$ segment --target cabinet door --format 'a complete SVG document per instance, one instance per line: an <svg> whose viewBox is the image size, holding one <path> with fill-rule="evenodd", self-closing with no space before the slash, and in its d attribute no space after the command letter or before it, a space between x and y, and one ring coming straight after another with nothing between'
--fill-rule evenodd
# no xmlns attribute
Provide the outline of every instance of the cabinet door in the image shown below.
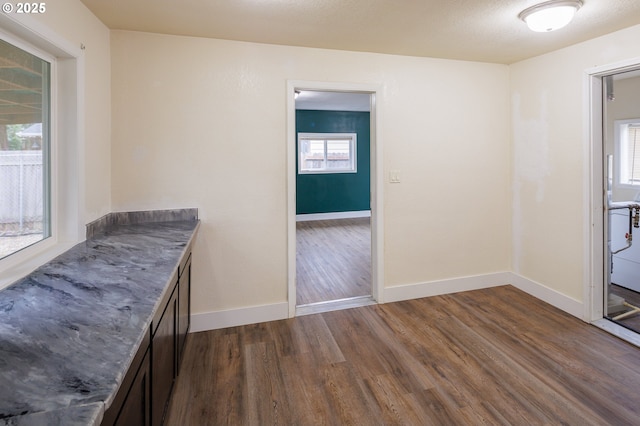
<svg viewBox="0 0 640 426"><path fill-rule="evenodd" d="M125 425L142 425L149 426L151 414L150 409L150 340L151 334L148 330L144 335L142 342L136 353L129 369L125 375L119 389L114 398L109 408L105 411L103 419L101 423L102 426Z"/></svg>
<svg viewBox="0 0 640 426"><path fill-rule="evenodd" d="M150 413L150 370L149 353L148 350L129 391L129 393L122 407L119 415L115 423L118 426L129 426L140 425L151 426Z"/></svg>
<svg viewBox="0 0 640 426"><path fill-rule="evenodd" d="M158 324L151 342L152 354L151 370L152 378L152 425L158 426L162 424L172 389L174 377L176 373L177 321L177 293L174 288L173 293Z"/></svg>
<svg viewBox="0 0 640 426"><path fill-rule="evenodd" d="M178 314L178 352L177 356L178 366L178 373L187 336L190 325L190 313L191 273L191 259L190 255L181 273L179 280L179 290L178 301L179 305Z"/></svg>

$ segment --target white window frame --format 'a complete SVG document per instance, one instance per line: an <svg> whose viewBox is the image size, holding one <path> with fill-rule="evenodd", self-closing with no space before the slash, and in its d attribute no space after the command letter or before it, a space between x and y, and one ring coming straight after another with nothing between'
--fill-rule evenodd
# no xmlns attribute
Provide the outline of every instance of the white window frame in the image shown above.
<svg viewBox="0 0 640 426"><path fill-rule="evenodd" d="M616 186L623 188L640 188L640 181L637 183L629 183L626 178L630 172L628 169L626 158L628 141L628 127L631 125L640 125L640 118L634 118L636 119L614 120L614 148L615 160L614 175Z"/></svg>
<svg viewBox="0 0 640 426"><path fill-rule="evenodd" d="M303 132L297 134L298 150L298 174L332 174L357 173L357 133L301 133ZM349 139L349 156L351 160L351 165L347 168L334 168L312 169L305 169L303 166L303 161L301 145L304 140L311 140L309 139L320 140L324 140L324 147L325 157L324 161L326 162L327 150L327 141Z"/></svg>
<svg viewBox="0 0 640 426"><path fill-rule="evenodd" d="M84 156L84 97L85 67L83 47L74 45L41 22L32 20L29 16L16 14L0 14L0 37L15 46L41 57L51 64L50 83L50 215L51 236L0 260L0 290L28 274L38 267L56 257L84 239L85 235L84 204L85 195ZM63 145L57 141L65 141Z"/></svg>
<svg viewBox="0 0 640 426"><path fill-rule="evenodd" d="M44 187L47 188L47 193L43 192L43 204L44 208L43 217L43 238L34 243L19 249L7 255L3 260L31 247L41 245L48 245L47 240L56 238L54 236L57 232L53 218L53 212L52 203L55 198L54 187L52 183L53 178L57 175L57 169L54 163L56 145L54 142L51 130L51 124L55 119L55 111L54 86L52 83L56 78L56 61L55 57L19 39L6 34L0 34L0 39L9 44L45 62L49 63L48 88L48 106L43 111L43 135L42 144L43 180ZM45 141L44 135L46 132L48 139ZM45 125L49 128L45 132ZM44 117L46 113L47 118Z"/></svg>

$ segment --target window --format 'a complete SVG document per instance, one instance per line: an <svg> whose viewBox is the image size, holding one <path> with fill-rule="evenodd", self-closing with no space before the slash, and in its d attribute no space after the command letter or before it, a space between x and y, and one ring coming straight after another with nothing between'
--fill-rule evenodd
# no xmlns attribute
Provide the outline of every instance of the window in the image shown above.
<svg viewBox="0 0 640 426"><path fill-rule="evenodd" d="M49 132L51 63L33 54L0 39L0 259L8 256L51 236L50 141Z"/></svg>
<svg viewBox="0 0 640 426"><path fill-rule="evenodd" d="M640 186L640 119L635 119L631 120L619 120L615 121L615 138L618 150L619 183L623 185L636 185Z"/></svg>
<svg viewBox="0 0 640 426"><path fill-rule="evenodd" d="M298 173L303 174L328 173L355 173L357 170L356 154L357 138L355 133L322 133L318 134L304 133L298 133Z"/></svg>

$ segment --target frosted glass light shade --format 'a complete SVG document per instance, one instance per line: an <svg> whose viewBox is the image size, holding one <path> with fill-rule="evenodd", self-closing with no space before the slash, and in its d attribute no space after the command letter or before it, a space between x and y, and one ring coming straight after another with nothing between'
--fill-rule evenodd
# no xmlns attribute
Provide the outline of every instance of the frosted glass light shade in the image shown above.
<svg viewBox="0 0 640 426"><path fill-rule="evenodd" d="M558 1L554 0L539 4L524 10L519 14L519 18L523 20L531 30L538 32L547 32L556 30L565 26L572 20L576 12L582 5L582 0L560 0Z"/></svg>

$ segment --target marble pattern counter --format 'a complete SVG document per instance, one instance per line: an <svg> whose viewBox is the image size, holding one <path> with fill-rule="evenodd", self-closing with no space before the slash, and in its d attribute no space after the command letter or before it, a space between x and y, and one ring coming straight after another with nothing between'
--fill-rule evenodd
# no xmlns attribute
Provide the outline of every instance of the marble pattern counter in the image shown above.
<svg viewBox="0 0 640 426"><path fill-rule="evenodd" d="M99 424L105 409L109 407L165 293L175 275L179 262L194 237L200 222L196 218L169 222L121 223L113 221L91 237L0 292L0 425L80 424L87 425Z"/></svg>

